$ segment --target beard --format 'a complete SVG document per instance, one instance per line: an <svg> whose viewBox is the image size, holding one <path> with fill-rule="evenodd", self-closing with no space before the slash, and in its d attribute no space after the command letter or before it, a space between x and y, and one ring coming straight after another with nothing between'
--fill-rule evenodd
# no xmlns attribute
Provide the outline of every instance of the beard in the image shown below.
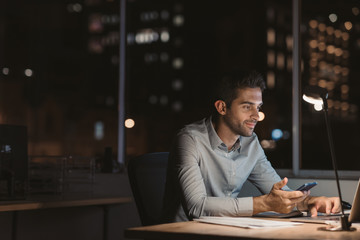
<svg viewBox="0 0 360 240"><path fill-rule="evenodd" d="M252 136L255 127L257 123L257 121L255 120L247 120L240 122L239 122L235 120L232 117L224 116L224 122L233 133L237 135L248 137ZM247 125L247 124L251 124L255 126L252 128L248 126Z"/></svg>

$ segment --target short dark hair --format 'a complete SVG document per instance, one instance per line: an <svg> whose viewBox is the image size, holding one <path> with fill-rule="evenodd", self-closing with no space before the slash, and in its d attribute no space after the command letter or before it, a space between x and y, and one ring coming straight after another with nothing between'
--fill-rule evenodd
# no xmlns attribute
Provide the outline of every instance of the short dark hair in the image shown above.
<svg viewBox="0 0 360 240"><path fill-rule="evenodd" d="M234 71L227 74L221 79L217 85L215 90L215 94L216 100L223 100L229 108L233 100L237 98L237 90L245 88L260 88L262 92L266 87L263 77L259 72L255 71L246 72L242 71Z"/></svg>

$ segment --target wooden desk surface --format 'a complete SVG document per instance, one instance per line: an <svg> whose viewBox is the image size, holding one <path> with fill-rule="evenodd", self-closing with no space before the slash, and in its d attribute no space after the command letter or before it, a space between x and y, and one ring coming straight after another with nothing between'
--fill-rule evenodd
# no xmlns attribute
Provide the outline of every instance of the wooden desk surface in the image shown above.
<svg viewBox="0 0 360 240"><path fill-rule="evenodd" d="M125 203L129 203L133 200L131 197L95 197L91 198L87 198L67 199L33 200L29 201L23 200L25 201L14 201L0 202L0 212L9 211L34 210L37 209L53 208L70 207L100 205L120 204Z"/></svg>
<svg viewBox="0 0 360 240"><path fill-rule="evenodd" d="M310 224L308 223L293 227L287 228L248 229L241 228L237 227L227 226L189 221L191 222L182 222L149 226L130 228L125 230L124 234L126 238L149 239L171 239L175 240L208 239L218 240L223 239L309 239L313 240L324 239L335 239L360 240L360 225L353 225L358 229L353 232L330 232L317 230L319 227L326 226L322 224Z"/></svg>

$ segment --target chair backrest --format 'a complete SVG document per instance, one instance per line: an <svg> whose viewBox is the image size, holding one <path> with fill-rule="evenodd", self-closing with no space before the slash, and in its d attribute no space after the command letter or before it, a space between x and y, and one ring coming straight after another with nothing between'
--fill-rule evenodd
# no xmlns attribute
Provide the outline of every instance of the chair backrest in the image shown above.
<svg viewBox="0 0 360 240"><path fill-rule="evenodd" d="M142 225L152 225L160 223L164 192L165 188L167 166L169 153L167 152L156 152L142 155L130 160L128 164L128 174L132 191Z"/></svg>

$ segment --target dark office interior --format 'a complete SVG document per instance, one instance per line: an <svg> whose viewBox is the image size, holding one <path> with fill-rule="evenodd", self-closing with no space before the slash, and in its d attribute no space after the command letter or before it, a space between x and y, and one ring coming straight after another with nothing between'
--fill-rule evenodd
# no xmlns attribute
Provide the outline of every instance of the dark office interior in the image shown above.
<svg viewBox="0 0 360 240"><path fill-rule="evenodd" d="M186 124L208 117L212 110L211 88L225 73L235 69L256 70L262 73L267 84L263 97L264 104L262 111L265 117L257 126L255 131L272 165L277 169L292 169L292 96L293 92L292 71L293 40L292 35L292 1L258 0L250 1L126 0L125 23L121 22L121 0L2 0L0 4L0 199L4 203L38 198L63 199L67 196L131 196L126 167L130 160L145 153L169 151L176 132ZM360 1L309 1L301 0L301 86L318 85L329 90L329 114L332 126L339 171L360 171L360 161L356 150L360 148L359 134L360 80ZM7 229L1 239L48 239L51 232L59 232L50 239L123 239L122 229L140 224L134 203L129 202L122 205L77 207L64 210L59 208L23 211L16 214L12 211L0 212L0 222ZM301 109L301 170L332 170L323 115L302 102ZM125 81L121 86L120 69L124 70ZM125 26L126 37L120 35L120 26ZM123 113L124 123L119 123L119 111ZM119 48L122 37L125 41L125 49ZM124 143L119 145L119 134L123 134ZM7 168L16 173L14 177L10 177ZM103 226L104 212L108 224ZM119 98L125 99L125 104L120 104ZM124 90L124 96L119 96L120 90ZM14 192L8 191L12 183ZM120 61L123 53L125 61Z"/></svg>

